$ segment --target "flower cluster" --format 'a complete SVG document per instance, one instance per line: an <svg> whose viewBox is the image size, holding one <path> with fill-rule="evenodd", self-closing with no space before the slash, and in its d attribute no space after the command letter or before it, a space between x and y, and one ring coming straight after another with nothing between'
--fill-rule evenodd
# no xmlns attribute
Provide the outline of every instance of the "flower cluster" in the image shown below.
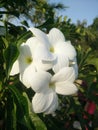
<svg viewBox="0 0 98 130"><path fill-rule="evenodd" d="M57 109L59 104L58 99L58 94L65 95L69 95L74 94L77 92L77 88L74 83L74 82L77 77L78 73L78 69L76 57L76 51L74 47L72 45L70 41L65 41L65 37L64 36L60 30L56 28L51 29L49 33L50 34L46 34L40 30L36 28L30 28L29 30L33 33L34 37L29 38L26 42L27 43L22 43L19 49L20 54L18 58L13 65L12 68L10 75L14 75L19 73L19 77L21 82L28 88L31 87L35 93L34 97L32 99L32 107L34 112L37 113L43 113L41 112L48 114L52 113Z"/></svg>

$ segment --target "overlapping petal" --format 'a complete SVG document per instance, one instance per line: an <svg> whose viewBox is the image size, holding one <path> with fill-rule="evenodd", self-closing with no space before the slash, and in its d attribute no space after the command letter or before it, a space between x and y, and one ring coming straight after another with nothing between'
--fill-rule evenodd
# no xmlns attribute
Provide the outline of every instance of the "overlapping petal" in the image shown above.
<svg viewBox="0 0 98 130"><path fill-rule="evenodd" d="M50 44L48 38L46 34L40 30L36 28L32 27L33 28L29 28L29 29L40 42L41 43L48 47L49 49Z"/></svg>
<svg viewBox="0 0 98 130"><path fill-rule="evenodd" d="M65 38L63 34L59 29L55 28L54 28L52 29L51 29L48 35L50 43L50 44L54 46L56 44L58 43L56 42L64 42L65 40Z"/></svg>
<svg viewBox="0 0 98 130"><path fill-rule="evenodd" d="M40 30L36 28L30 28L30 31L34 34L36 38L40 43L37 47L34 54L34 59L37 69L40 69L47 70L51 68L52 68L52 67L54 64L56 60L56 56L51 53L50 54L49 48L50 44L48 38L46 34Z"/></svg>
<svg viewBox="0 0 98 130"><path fill-rule="evenodd" d="M65 67L68 67L69 66L69 62L68 58L64 55L60 54L56 54L57 58L57 59L53 67L53 71L56 73L59 71L61 71L59 70Z"/></svg>
<svg viewBox="0 0 98 130"><path fill-rule="evenodd" d="M33 56L36 49L36 47L40 44L39 40L35 37L30 37L29 40L28 38L25 44L25 45L29 46L30 50L32 53Z"/></svg>
<svg viewBox="0 0 98 130"><path fill-rule="evenodd" d="M54 84L56 85L55 89L56 93L63 95L70 95L75 94L78 90L76 86L74 85L76 84L72 84L74 83L67 81L63 81L65 82L61 82Z"/></svg>
<svg viewBox="0 0 98 130"><path fill-rule="evenodd" d="M51 82L59 82L68 81L73 82L75 79L75 72L73 68L74 67L67 67L63 68L57 73L52 77Z"/></svg>
<svg viewBox="0 0 98 130"><path fill-rule="evenodd" d="M50 105L45 111L44 113L47 114L53 114L57 109L59 105L58 101L58 97L56 93L54 91L54 95L53 100Z"/></svg>
<svg viewBox="0 0 98 130"><path fill-rule="evenodd" d="M28 67L26 67L24 71L20 73L20 81L28 88L32 87L31 86L31 83L34 76L35 76L36 70L34 65L33 64L29 65Z"/></svg>
<svg viewBox="0 0 98 130"><path fill-rule="evenodd" d="M56 111L54 110L58 108L56 108L57 106L57 97L55 92L51 89L48 89L50 90L44 93L36 93L33 98L32 101L32 106L33 110L35 113L39 113L46 112L47 114L47 111L49 115L50 112ZM50 106L51 108L51 111L49 111L50 109L49 110ZM54 107L51 107L53 104Z"/></svg>
<svg viewBox="0 0 98 130"><path fill-rule="evenodd" d="M65 48L64 49L66 54L69 59L69 60L73 60L76 56L76 51L74 47L71 43L72 42L68 41L65 43Z"/></svg>
<svg viewBox="0 0 98 130"><path fill-rule="evenodd" d="M43 92L47 92L49 88L49 83L51 79L52 75L50 73L43 71L39 71L33 74L35 75L32 77L31 83L30 81L31 87L35 92L39 93Z"/></svg>
<svg viewBox="0 0 98 130"><path fill-rule="evenodd" d="M34 55L34 62L36 65L37 69L47 70L52 68L56 61L56 56L55 56L51 53L49 51L45 45L41 44L39 44L36 49Z"/></svg>

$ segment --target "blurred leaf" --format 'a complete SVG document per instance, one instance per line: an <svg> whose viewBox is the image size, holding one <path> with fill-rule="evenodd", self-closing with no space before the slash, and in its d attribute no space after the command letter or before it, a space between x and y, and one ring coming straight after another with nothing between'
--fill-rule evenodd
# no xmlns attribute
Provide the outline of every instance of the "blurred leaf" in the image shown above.
<svg viewBox="0 0 98 130"><path fill-rule="evenodd" d="M27 31L21 35L16 41L15 43L18 47L19 46L24 42L30 37L33 35L30 31Z"/></svg>
<svg viewBox="0 0 98 130"><path fill-rule="evenodd" d="M6 48L9 46L7 45L9 45L7 40L5 39L7 38L2 37L3 42Z"/></svg>
<svg viewBox="0 0 98 130"><path fill-rule="evenodd" d="M88 62L96 67L97 73L98 75L98 58L96 57L92 57L94 58L91 58Z"/></svg>
<svg viewBox="0 0 98 130"><path fill-rule="evenodd" d="M0 36L4 36L6 32L6 29L2 26L0 26Z"/></svg>
<svg viewBox="0 0 98 130"><path fill-rule="evenodd" d="M20 23L26 26L29 27L29 26L26 20L25 20Z"/></svg>
<svg viewBox="0 0 98 130"><path fill-rule="evenodd" d="M92 51L91 48L89 48L86 50L84 50L80 45L76 48L77 50L77 57L79 69L80 72L84 66L85 65L87 65L87 62L88 58Z"/></svg>
<svg viewBox="0 0 98 130"><path fill-rule="evenodd" d="M17 46L11 44L5 49L4 53L5 65L6 69L5 67L6 71L6 72L7 78L8 78L13 64L17 58L19 54L19 52Z"/></svg>
<svg viewBox="0 0 98 130"><path fill-rule="evenodd" d="M21 94L19 90L18 92L18 90L15 86L11 85L10 84L9 88L13 96L16 103L17 111L16 110L17 116L17 118L18 122L22 124L28 128L30 129L28 130L32 130L34 128L33 123L33 121L31 124L31 120L29 114L29 108L27 100L22 94L22 92Z"/></svg>
<svg viewBox="0 0 98 130"><path fill-rule="evenodd" d="M88 89L87 94L88 99L91 99L89 100L96 102L94 103L98 104L98 82L96 81L95 83L94 81Z"/></svg>
<svg viewBox="0 0 98 130"><path fill-rule="evenodd" d="M6 126L7 130L17 130L16 123L16 106L12 97L11 98L11 94L10 97L8 94L7 101L7 106L6 111L7 109L7 115Z"/></svg>
<svg viewBox="0 0 98 130"><path fill-rule="evenodd" d="M8 25L10 25L9 28L9 34L13 35L15 38L16 38L28 30L23 26L16 26L8 22Z"/></svg>

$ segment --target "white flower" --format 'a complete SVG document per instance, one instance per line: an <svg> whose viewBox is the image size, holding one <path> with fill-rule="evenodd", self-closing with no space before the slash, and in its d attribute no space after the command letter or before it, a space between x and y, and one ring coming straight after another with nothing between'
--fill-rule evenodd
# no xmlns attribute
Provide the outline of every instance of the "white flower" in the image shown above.
<svg viewBox="0 0 98 130"><path fill-rule="evenodd" d="M51 69L53 65L56 58L48 51L47 46L34 37L29 38L26 42L26 43L21 44L20 49L19 47L19 51L20 53L18 58L13 65L10 75L14 75L20 73L20 81L28 88L30 87L30 83L35 72L41 69L42 70L46 70Z"/></svg>
<svg viewBox="0 0 98 130"><path fill-rule="evenodd" d="M63 33L59 30L55 28L51 29L49 33L46 37L45 33L44 33L38 29L36 28L30 28L30 29L35 36L42 42L45 44L46 44L47 47L50 52L55 56L56 56L57 59L55 65L53 67L53 71L56 73L62 68L66 66L69 66L70 65L74 67L76 71L76 78L77 76L78 68L76 60L76 51L74 47L72 45L70 41L65 41L65 39ZM47 37L47 36L48 36L48 40Z"/></svg>
<svg viewBox="0 0 98 130"><path fill-rule="evenodd" d="M65 39L63 33L58 29L55 28L51 29L48 35L51 46L53 48L54 52L58 58L57 59L57 64L55 64L53 68L54 72L58 72L62 67L68 66L70 65L74 67L76 71L76 75L77 75L78 69L76 58L76 51L74 47L71 43L70 41L65 41Z"/></svg>
<svg viewBox="0 0 98 130"><path fill-rule="evenodd" d="M73 126L73 128L80 130L82 130L81 125L79 121L74 121Z"/></svg>
<svg viewBox="0 0 98 130"><path fill-rule="evenodd" d="M66 67L64 68L63 68L58 72L54 75L52 76L50 73L43 71L36 72L34 77L33 78L31 82L31 88L36 92L32 100L32 104L33 110L35 113L39 113L43 112L47 114L53 113L57 108L58 106L58 98L57 94L65 95L69 95L73 94L77 92L77 88L74 84L73 81L74 83L75 77L75 72L73 68L71 67Z"/></svg>

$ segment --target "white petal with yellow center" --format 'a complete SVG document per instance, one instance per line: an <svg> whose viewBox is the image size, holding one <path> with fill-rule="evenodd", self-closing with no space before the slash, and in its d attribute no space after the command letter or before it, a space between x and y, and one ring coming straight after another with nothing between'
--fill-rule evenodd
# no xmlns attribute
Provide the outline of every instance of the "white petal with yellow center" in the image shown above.
<svg viewBox="0 0 98 130"><path fill-rule="evenodd" d="M34 62L36 65L37 69L47 70L52 68L55 63L56 59L56 57L51 53L49 51L45 45L41 44L39 45L38 46L35 51L34 56Z"/></svg>

